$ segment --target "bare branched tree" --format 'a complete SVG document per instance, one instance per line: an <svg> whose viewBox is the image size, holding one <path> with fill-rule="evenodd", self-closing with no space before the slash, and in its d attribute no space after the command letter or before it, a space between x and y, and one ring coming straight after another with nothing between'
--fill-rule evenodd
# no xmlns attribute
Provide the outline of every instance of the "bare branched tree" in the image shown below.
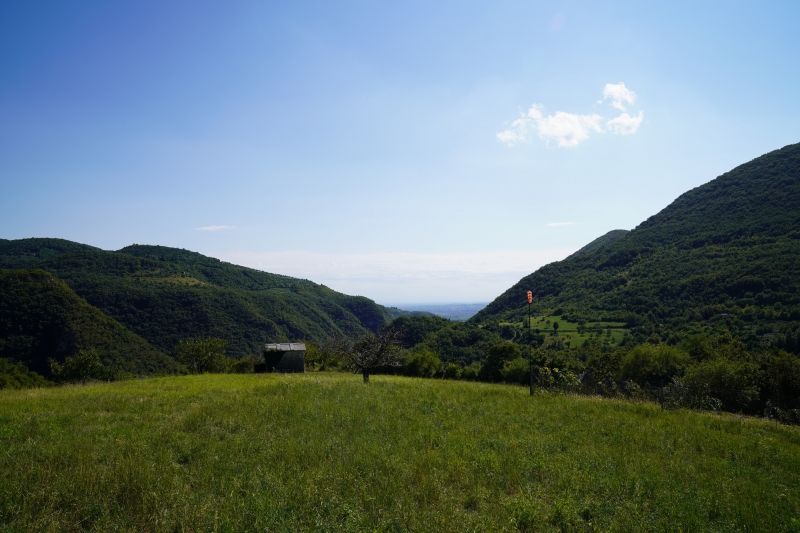
<svg viewBox="0 0 800 533"><path fill-rule="evenodd" d="M374 334L370 332L356 340L344 338L336 338L329 342L330 349L341 359L344 365L362 374L364 383L369 383L369 375L379 368L403 366L402 355L398 341L399 332L390 329L386 329Z"/></svg>

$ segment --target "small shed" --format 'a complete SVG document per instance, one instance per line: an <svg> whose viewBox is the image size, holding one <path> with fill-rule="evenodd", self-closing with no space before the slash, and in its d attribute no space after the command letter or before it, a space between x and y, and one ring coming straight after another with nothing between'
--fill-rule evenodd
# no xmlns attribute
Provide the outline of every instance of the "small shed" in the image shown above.
<svg viewBox="0 0 800 533"><path fill-rule="evenodd" d="M304 368L306 347L304 343L277 343L275 344L266 344L264 353L267 372L300 373L304 372Z"/></svg>

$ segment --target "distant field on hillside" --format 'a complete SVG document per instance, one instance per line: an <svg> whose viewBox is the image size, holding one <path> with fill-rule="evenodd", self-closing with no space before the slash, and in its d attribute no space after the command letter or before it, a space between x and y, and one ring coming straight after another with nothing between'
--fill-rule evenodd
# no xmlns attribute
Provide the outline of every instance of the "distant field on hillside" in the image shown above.
<svg viewBox="0 0 800 533"><path fill-rule="evenodd" d="M591 321L582 324L566 320L560 316L531 316L531 329L544 334L544 347L559 341L567 347L574 348L581 346L591 339L596 338L606 344L619 344L629 330L624 328L624 323L618 322ZM500 322L500 326L508 324L520 328L524 328L524 322ZM557 331L553 326L555 322L559 325Z"/></svg>
<svg viewBox="0 0 800 533"><path fill-rule="evenodd" d="M301 375L210 375L164 378L0 393L0 530L309 531L796 531L800 526L800 430L761 420L686 411L663 411L652 404L541 394L531 397L522 387L378 376L367 386L350 374L309 373Z"/></svg>

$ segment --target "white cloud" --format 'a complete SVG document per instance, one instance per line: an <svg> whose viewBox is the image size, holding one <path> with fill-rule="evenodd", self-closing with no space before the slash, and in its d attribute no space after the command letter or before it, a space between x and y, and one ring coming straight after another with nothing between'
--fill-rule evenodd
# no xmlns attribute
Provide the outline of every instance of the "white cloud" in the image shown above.
<svg viewBox="0 0 800 533"><path fill-rule="evenodd" d="M641 110L637 115L632 117L626 113L623 113L619 116L607 122L606 125L612 133L624 135L636 133L643 119L643 113Z"/></svg>
<svg viewBox="0 0 800 533"><path fill-rule="evenodd" d="M195 228L194 229L198 231L216 231L230 229L234 229L237 227L233 226L222 225L218 226L210 226Z"/></svg>
<svg viewBox="0 0 800 533"><path fill-rule="evenodd" d="M588 139L590 131L603 132L600 123L601 118L598 114L584 115L573 114L559 111L549 116L543 116L540 107L534 106L528 111L528 116L537 124L540 137L547 140L555 139L559 147L570 147L575 146L584 140Z"/></svg>
<svg viewBox="0 0 800 533"><path fill-rule="evenodd" d="M574 222L554 222L550 223L547 223L546 226L551 227L568 226L575 225L578 223Z"/></svg>
<svg viewBox="0 0 800 533"><path fill-rule="evenodd" d="M519 251L496 251L442 254L395 253L329 254L301 251L269 252L265 253L241 252L209 254L222 260L262 270L311 280L347 294L367 296L379 302L452 303L491 301L513 284L545 264L565 258L577 249L572 248Z"/></svg>
<svg viewBox="0 0 800 533"><path fill-rule="evenodd" d="M622 102L629 104L633 104L636 96L634 92L625 87L625 83L621 82L617 84L606 84L603 93L604 100L610 98L612 101L612 106L622 111L627 111Z"/></svg>
<svg viewBox="0 0 800 533"><path fill-rule="evenodd" d="M534 104L523 116L512 122L510 128L496 134L497 140L509 146L528 140L530 131L536 129L539 137L549 143L554 140L558 147L572 147L589 138L591 132L604 133L601 123L604 119L599 114L577 114L558 111L551 115L544 116L542 104ZM633 104L637 95L621 82L617 84L606 84L603 91L603 99L596 102L601 103L607 99L611 99L611 105L624 112L619 116L605 123L610 132L623 135L632 134L638 130L643 118L643 111L631 117L623 104Z"/></svg>
<svg viewBox="0 0 800 533"><path fill-rule="evenodd" d="M546 116L542 114L542 106L537 104L531 107L525 117L515 120L512 124L512 128L496 134L498 140L510 146L527 139L529 125L537 127L539 137L547 141L556 140L558 147L572 147L587 139L591 131L602 132L602 128L600 124L602 117L596 114L586 115L573 114L559 111L552 115Z"/></svg>
<svg viewBox="0 0 800 533"><path fill-rule="evenodd" d="M525 118L515 120L512 124L512 128L496 134L498 140L510 146L523 141L527 140L527 122Z"/></svg>

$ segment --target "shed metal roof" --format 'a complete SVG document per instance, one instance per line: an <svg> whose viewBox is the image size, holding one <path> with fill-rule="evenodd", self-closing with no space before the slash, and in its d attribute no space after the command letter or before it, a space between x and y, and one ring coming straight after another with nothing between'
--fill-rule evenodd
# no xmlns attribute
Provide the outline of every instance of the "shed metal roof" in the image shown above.
<svg viewBox="0 0 800 533"><path fill-rule="evenodd" d="M282 352L295 351L306 351L306 346L302 343L276 343L272 344L266 344L265 346L267 350L282 351Z"/></svg>

